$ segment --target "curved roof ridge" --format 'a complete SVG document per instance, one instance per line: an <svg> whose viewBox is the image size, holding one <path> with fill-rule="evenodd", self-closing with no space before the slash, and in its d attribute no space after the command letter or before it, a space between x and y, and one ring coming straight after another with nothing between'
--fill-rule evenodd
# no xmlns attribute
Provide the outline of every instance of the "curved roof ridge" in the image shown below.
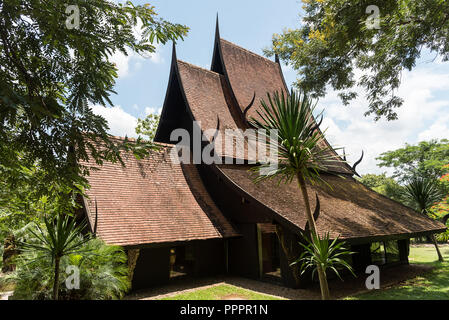
<svg viewBox="0 0 449 320"><path fill-rule="evenodd" d="M274 64L278 64L277 63L276 61L273 61L263 56L253 52L234 43L225 39L221 38L220 37L220 41L224 41L246 52L253 55L258 58L265 60Z"/></svg>
<svg viewBox="0 0 449 320"><path fill-rule="evenodd" d="M110 135L110 138L113 139L123 141L125 140L125 138L130 142L137 142L138 139L137 138L129 137L124 137L120 136ZM159 142L155 141L149 141L155 145L163 147L174 147L175 145L175 144ZM147 141L144 139L143 139L143 140Z"/></svg>

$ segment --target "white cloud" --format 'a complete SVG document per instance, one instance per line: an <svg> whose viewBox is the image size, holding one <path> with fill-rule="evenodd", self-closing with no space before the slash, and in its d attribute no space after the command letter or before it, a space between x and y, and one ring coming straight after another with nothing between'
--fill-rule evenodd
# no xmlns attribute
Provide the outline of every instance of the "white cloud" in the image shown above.
<svg viewBox="0 0 449 320"><path fill-rule="evenodd" d="M133 116L122 109L121 106L108 107L104 107L99 105L92 105L91 108L95 114L103 116L107 120L110 129L108 132L113 135L122 137L126 136L131 137L137 137L137 134L135 132L135 128L137 125L137 119Z"/></svg>
<svg viewBox="0 0 449 320"><path fill-rule="evenodd" d="M418 138L419 141L435 139L449 138L449 114L438 118L437 119L429 128L419 133Z"/></svg>
<svg viewBox="0 0 449 320"><path fill-rule="evenodd" d="M346 146L347 157L350 164L354 163L360 156L362 149L365 153L364 159L357 169L359 173L380 173L388 170L377 167L375 158L383 152L403 147L406 142L411 144L434 138L443 138L449 136L449 116L447 112L449 102L443 98L438 96L439 92L447 92L449 88L449 73L442 73L428 65L424 67L420 66L411 72L405 72L398 95L404 99L404 105L397 110L398 120L394 121L387 121L383 119L375 122L372 117L365 117L364 113L368 110L368 103L364 97L364 91L359 89L358 92L360 97L353 101L350 106L343 106L335 91L330 91L328 95L318 102L318 110L325 109L325 118L321 128L329 127L326 134L329 141L335 146Z"/></svg>
<svg viewBox="0 0 449 320"><path fill-rule="evenodd" d="M161 107L157 108L147 107L145 109L145 115L154 114L160 115L160 114L162 110L162 108Z"/></svg>

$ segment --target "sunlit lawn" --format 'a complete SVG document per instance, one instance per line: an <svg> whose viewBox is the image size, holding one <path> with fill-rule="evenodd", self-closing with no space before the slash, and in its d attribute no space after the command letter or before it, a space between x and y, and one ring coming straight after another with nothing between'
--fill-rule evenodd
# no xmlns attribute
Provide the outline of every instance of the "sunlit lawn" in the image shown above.
<svg viewBox="0 0 449 320"><path fill-rule="evenodd" d="M374 290L370 292L357 295L346 299L377 300L434 300L432 299L444 300L449 299L449 247L439 247L446 261L442 263L437 261L437 255L434 247L412 247L409 258L411 263L433 265L435 268L431 271L421 276L408 280L401 285L388 289Z"/></svg>
<svg viewBox="0 0 449 320"><path fill-rule="evenodd" d="M280 298L275 297L263 294L231 285L225 284L215 286L203 289L199 289L194 291L183 293L173 296L160 299L163 300L220 300L225 299L230 297L242 299L247 300L280 300Z"/></svg>

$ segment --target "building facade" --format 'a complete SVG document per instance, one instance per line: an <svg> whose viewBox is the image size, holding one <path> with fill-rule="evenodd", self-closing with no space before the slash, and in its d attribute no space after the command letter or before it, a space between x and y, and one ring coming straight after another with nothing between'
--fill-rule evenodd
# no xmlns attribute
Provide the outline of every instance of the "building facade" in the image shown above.
<svg viewBox="0 0 449 320"><path fill-rule="evenodd" d="M268 92L288 92L278 59L272 61L220 38L217 22L212 62L210 71L179 60L174 47L168 86L160 121L155 140L161 147L147 158L138 160L131 155L123 154L125 168L119 164L105 164L95 171L88 177L91 187L82 204L91 226L96 225L97 234L108 243L121 245L128 250L132 268L134 289L162 284L181 276L200 276L229 274L258 279L272 279L291 287L302 287L310 284L310 275L298 279L289 263L301 253L300 243L306 223L304 202L296 183L278 185L275 181L268 180L256 183L249 169L253 166L247 152L237 154L238 145L230 149L226 146L216 149L216 135L205 129L214 129L226 136L226 130L248 129L247 117L258 117L257 110ZM356 271L364 271L369 264L388 265L408 263L409 238L445 231L445 226L377 193L354 179L355 169L342 160L331 172L322 173L321 178L333 188L323 185L308 185L311 205L316 208L319 198L318 234L329 233L331 237L346 241L355 254L348 258ZM220 163L205 163L201 161L182 163L181 158L185 158L175 146L179 141L171 134L177 129L183 129L192 136L200 131L202 139L201 150L213 150ZM194 145L190 143L183 146L194 154Z"/></svg>

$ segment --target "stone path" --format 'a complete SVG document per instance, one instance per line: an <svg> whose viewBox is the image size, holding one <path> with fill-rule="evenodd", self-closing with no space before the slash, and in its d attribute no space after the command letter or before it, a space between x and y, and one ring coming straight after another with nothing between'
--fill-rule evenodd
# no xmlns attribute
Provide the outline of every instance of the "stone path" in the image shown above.
<svg viewBox="0 0 449 320"><path fill-rule="evenodd" d="M137 300L150 300L173 296L179 294L224 284L229 284L260 293L288 299L299 300L311 300L320 299L320 291L318 283L313 284L309 289L293 289L272 283L237 277L216 277L214 278L190 279L180 279L164 286L134 292L125 297L125 299ZM381 270L381 288L385 288L393 286L431 270L432 266L422 265L404 265L402 266L391 267ZM329 286L333 299L340 299L348 296L367 291L365 285L366 275L362 274L355 278L346 277L347 279L343 282L338 279L329 280Z"/></svg>

